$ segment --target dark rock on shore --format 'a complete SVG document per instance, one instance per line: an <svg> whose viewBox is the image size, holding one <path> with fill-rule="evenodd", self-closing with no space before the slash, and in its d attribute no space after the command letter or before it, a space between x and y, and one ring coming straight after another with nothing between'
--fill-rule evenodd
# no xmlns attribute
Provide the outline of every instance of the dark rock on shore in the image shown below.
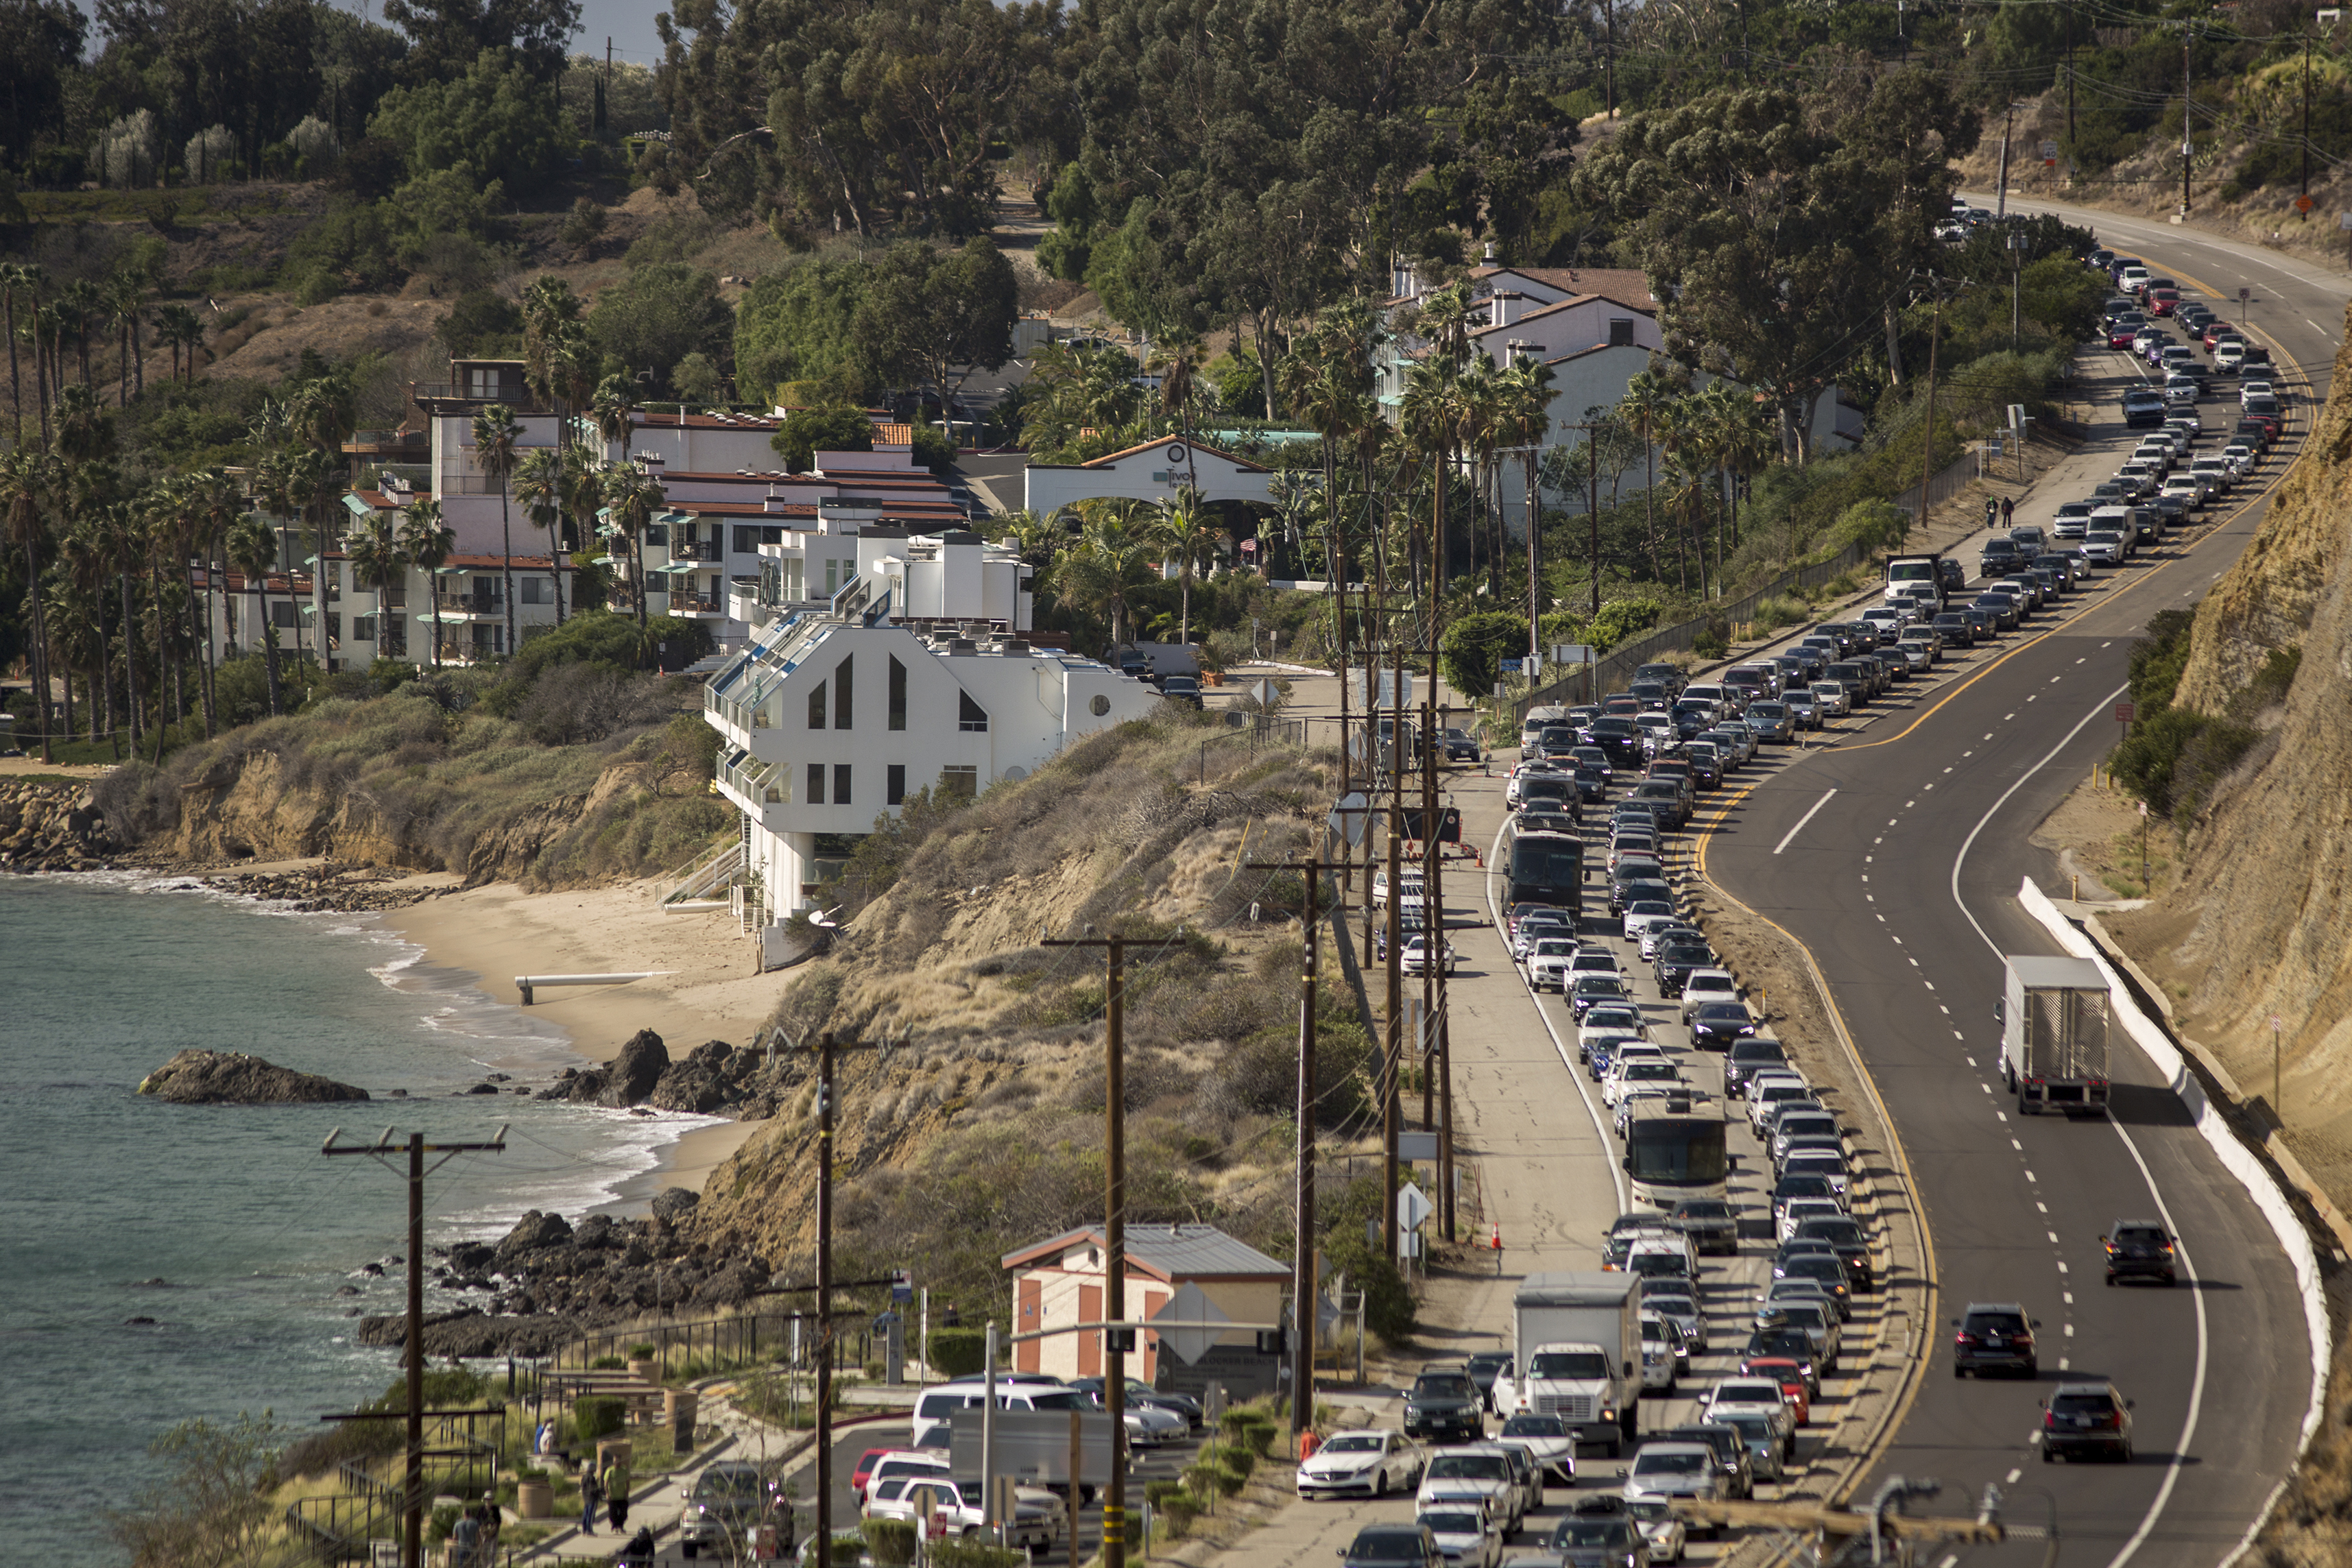
<svg viewBox="0 0 2352 1568"><path fill-rule="evenodd" d="M632 1107L646 1101L670 1065L669 1055L660 1036L650 1029L640 1030L625 1043L606 1070L607 1082L599 1101L612 1107Z"/></svg>
<svg viewBox="0 0 2352 1568"><path fill-rule="evenodd" d="M91 802L89 789L83 784L26 779L0 780L0 869L20 872L85 872L111 868L110 857L123 848L110 836L104 817Z"/></svg>
<svg viewBox="0 0 2352 1568"><path fill-rule="evenodd" d="M367 1091L318 1075L285 1069L247 1054L191 1050L182 1051L141 1082L138 1092L177 1103L302 1103L367 1101Z"/></svg>
<svg viewBox="0 0 2352 1568"><path fill-rule="evenodd" d="M679 1186L665 1188L651 1203L651 1211L656 1218L666 1224L674 1224L681 1218L694 1209L699 1202L699 1194L690 1189Z"/></svg>

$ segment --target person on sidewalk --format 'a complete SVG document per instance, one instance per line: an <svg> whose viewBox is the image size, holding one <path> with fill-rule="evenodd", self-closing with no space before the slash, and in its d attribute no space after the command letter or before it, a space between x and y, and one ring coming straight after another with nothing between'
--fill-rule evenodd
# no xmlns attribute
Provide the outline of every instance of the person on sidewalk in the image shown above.
<svg viewBox="0 0 2352 1568"><path fill-rule="evenodd" d="M2010 497L2002 497L2000 504L2000 519L2004 528L2011 526L2013 513L2014 500Z"/></svg>
<svg viewBox="0 0 2352 1568"><path fill-rule="evenodd" d="M584 1535L593 1535L594 1521L603 1492L593 1458L583 1463L580 1480L582 1505L581 1532Z"/></svg>
<svg viewBox="0 0 2352 1568"><path fill-rule="evenodd" d="M630 1473L625 1463L616 1457L604 1471L602 1479L609 1522L616 1533L625 1529L629 1505Z"/></svg>
<svg viewBox="0 0 2352 1568"><path fill-rule="evenodd" d="M455 1521L450 1536L453 1562L457 1568L475 1568L478 1561L479 1524L475 1509L467 1508Z"/></svg>

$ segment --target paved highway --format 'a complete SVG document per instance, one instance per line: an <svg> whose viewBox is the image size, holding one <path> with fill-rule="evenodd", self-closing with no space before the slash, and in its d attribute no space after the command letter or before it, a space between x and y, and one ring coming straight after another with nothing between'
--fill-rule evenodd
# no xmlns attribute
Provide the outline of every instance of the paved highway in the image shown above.
<svg viewBox="0 0 2352 1568"><path fill-rule="evenodd" d="M1997 1078L1999 953L2057 950L2013 901L2021 876L2063 894L2053 856L2028 841L2035 827L2113 744L2130 645L2154 611L2193 602L2245 547L2264 508L2240 495L2178 544L2115 574L1975 656L1966 675L1895 703L1831 749L1786 762L1730 807L1704 850L1716 883L1808 945L1885 1096L1919 1180L1936 1249L1942 1322L1971 1301L2020 1301L2042 1322L2037 1384L1955 1379L1948 1330L1876 1474L1938 1477L1948 1488L1937 1511L1959 1509L1989 1482L2008 1490L2011 1521L2035 1522L2053 1505L2073 1563L2191 1567L2222 1561L2248 1533L2290 1467L2308 1396L2310 1348L2292 1273L2262 1218L2137 1051L2117 1042L2114 1113L2106 1122L2018 1117ZM2250 324L2307 382L2292 417L2299 434L2325 399L2347 291L2341 276L2179 229L2030 204L2093 227L2237 313L2236 288L2252 288ZM2111 1378L2135 1401L2137 1459L2128 1465L2042 1464L2034 1439L2041 1399L2067 1376ZM2179 1289L2105 1288L2097 1239L2114 1219L2161 1218L2181 1239L2187 1277ZM2130 445L2109 413L2074 473L2045 478L2018 520L2039 521L2119 463ZM2203 410L2210 427L2235 398L2225 380ZM2118 355L2099 368L2116 385L2132 371ZM2041 1547L2019 1542L1994 1556L2020 1563Z"/></svg>

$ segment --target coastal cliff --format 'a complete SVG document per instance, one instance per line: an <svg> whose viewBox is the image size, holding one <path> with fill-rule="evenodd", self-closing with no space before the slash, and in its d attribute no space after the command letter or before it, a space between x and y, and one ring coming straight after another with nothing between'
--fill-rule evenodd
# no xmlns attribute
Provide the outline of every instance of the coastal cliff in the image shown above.
<svg viewBox="0 0 2352 1568"><path fill-rule="evenodd" d="M2347 528L2352 528L2352 348L2338 355L2334 395L2315 418L2310 445L2273 504L2252 544L2198 609L2175 706L2208 715L2232 714L2260 737L2196 808L2176 822L2182 857L2178 883L2151 907L2112 918L2111 924L2174 996L2185 1031L2214 1048L2242 1082L2267 1084L2275 1018L2291 1145L2317 1177L2341 1197L2352 1184L2352 571L2347 571ZM2256 675L2290 651L2300 651L2282 701L2273 701Z"/></svg>

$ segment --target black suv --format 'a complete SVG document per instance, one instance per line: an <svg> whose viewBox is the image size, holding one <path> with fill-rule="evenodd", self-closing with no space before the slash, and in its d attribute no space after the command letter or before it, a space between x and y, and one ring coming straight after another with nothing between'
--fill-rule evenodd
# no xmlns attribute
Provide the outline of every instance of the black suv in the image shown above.
<svg viewBox="0 0 2352 1568"><path fill-rule="evenodd" d="M1368 1524L1360 1529L1351 1543L1339 1553L1343 1568L1445 1568L1446 1560L1428 1529L1418 1523Z"/></svg>
<svg viewBox="0 0 2352 1568"><path fill-rule="evenodd" d="M1969 1303L1960 1318L1953 1320L1955 1378L1990 1369L2011 1370L2030 1378L2038 1375L2038 1358L2032 1331L2040 1326L2038 1320L2029 1319L2021 1304L2013 1303Z"/></svg>
<svg viewBox="0 0 2352 1568"><path fill-rule="evenodd" d="M1650 1560L1646 1541L1622 1496L1605 1495L1580 1500L1572 1513L1560 1521L1549 1541L1549 1551L1559 1555L1568 1568L1649 1568Z"/></svg>
<svg viewBox="0 0 2352 1568"><path fill-rule="evenodd" d="M1793 1239L1828 1241L1843 1265L1853 1291L1867 1293L1874 1287L1868 1233L1861 1220L1842 1217L1815 1217L1800 1221Z"/></svg>
<svg viewBox="0 0 2352 1568"><path fill-rule="evenodd" d="M1749 1075L1765 1068L1786 1066L1788 1061L1784 1048L1779 1040L1751 1037L1738 1041L1732 1046L1724 1065L1726 1094L1745 1096Z"/></svg>
<svg viewBox="0 0 2352 1568"><path fill-rule="evenodd" d="M1484 1437L1483 1397L1466 1369L1459 1364L1425 1367L1417 1377L1406 1401L1402 1427L1406 1437L1433 1444L1478 1441Z"/></svg>
<svg viewBox="0 0 2352 1568"><path fill-rule="evenodd" d="M2105 1282L2111 1286L2124 1278L2154 1279L2169 1287L2177 1282L2175 1240L2161 1222L2147 1219L2116 1219L2102 1239L2105 1260Z"/></svg>

